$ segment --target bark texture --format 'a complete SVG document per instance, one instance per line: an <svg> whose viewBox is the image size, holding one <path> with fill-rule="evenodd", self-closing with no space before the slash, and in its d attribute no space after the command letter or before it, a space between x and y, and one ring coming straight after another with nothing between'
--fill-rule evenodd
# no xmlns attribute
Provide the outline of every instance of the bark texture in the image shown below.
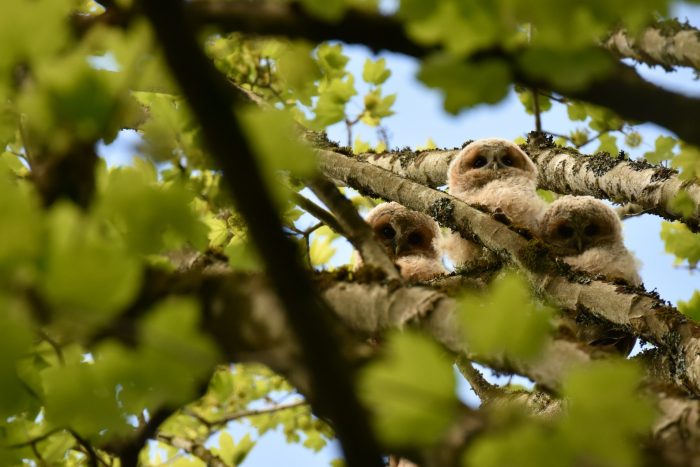
<svg viewBox="0 0 700 467"><path fill-rule="evenodd" d="M624 30L619 30L613 33L604 43L605 47L621 57L628 58L654 66L660 66L669 71L678 66L689 67L700 71L700 31L686 24L680 23L676 20L667 20L658 23L644 30L636 36L632 36Z"/></svg>
<svg viewBox="0 0 700 467"><path fill-rule="evenodd" d="M638 205L641 211L658 215L668 220L679 220L696 232L700 226L700 183L682 180L675 170L641 161L635 161L622 157L612 157L606 154L584 155L575 150L556 146L542 137L531 137L525 149L539 169L538 187L561 194L588 195L622 204L632 203ZM359 155L358 159L419 183L433 188L445 185L447 168L459 149L447 150L432 150L419 152L405 151L395 151L378 154L370 153ZM695 211L689 215L683 215L672 207L672 201L682 192L686 193L695 206Z"/></svg>
<svg viewBox="0 0 700 467"><path fill-rule="evenodd" d="M596 279L586 274L569 272L565 265L550 256L545 245L531 237L528 232L516 232L486 213L480 211L445 193L431 189L382 169L341 154L328 151L318 151L321 169L327 176L340 180L364 194L398 202L411 209L431 215L441 224L495 252L504 262L512 264L525 271L533 288L554 305L564 310L583 311L656 345L673 356L677 365L674 380L693 394L700 395L700 325L689 319L655 295L638 289Z"/></svg>

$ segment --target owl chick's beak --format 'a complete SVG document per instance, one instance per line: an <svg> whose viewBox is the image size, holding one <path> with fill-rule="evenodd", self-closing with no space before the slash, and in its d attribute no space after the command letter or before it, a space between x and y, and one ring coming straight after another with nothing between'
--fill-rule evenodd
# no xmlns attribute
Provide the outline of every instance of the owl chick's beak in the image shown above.
<svg viewBox="0 0 700 467"><path fill-rule="evenodd" d="M581 253L584 251L583 244L583 240L580 236L576 235L576 244L577 250L580 254Z"/></svg>

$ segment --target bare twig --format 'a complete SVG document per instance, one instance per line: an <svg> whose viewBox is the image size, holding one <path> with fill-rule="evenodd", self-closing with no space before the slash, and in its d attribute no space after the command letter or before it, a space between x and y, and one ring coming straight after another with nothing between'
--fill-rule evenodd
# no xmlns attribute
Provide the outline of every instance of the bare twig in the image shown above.
<svg viewBox="0 0 700 467"><path fill-rule="evenodd" d="M391 279L401 280L399 272L375 237L371 228L359 215L353 204L339 192L336 186L325 177L319 176L309 182L309 186L316 196L331 210L342 227L348 239L359 252L365 264L379 268Z"/></svg>
<svg viewBox="0 0 700 467"><path fill-rule="evenodd" d="M488 382L478 370L473 365L471 361L461 354L455 362L461 373L469 383L474 392L483 403L488 403L495 398L503 395L503 390L499 387Z"/></svg>

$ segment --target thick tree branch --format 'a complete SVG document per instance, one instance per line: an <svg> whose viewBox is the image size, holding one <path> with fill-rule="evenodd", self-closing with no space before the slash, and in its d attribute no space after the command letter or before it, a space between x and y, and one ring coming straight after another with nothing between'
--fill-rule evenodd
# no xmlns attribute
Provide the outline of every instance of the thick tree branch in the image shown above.
<svg viewBox="0 0 700 467"><path fill-rule="evenodd" d="M411 209L430 215L440 223L467 238L479 242L508 262L517 266L526 272L533 287L554 305L565 310L584 310L658 346L671 354L680 362L676 378L678 383L685 386L694 394L700 394L700 326L654 295L628 287L594 279L584 274L567 272L567 268L552 258L541 243L519 234L489 215L471 207L454 197L418 184L387 171L344 155L328 151L318 151L322 171L328 176L342 181L364 194L397 202Z"/></svg>
<svg viewBox="0 0 700 467"><path fill-rule="evenodd" d="M610 200L623 204L633 203L640 206L644 212L655 214L669 220L680 220L696 232L700 225L700 183L683 181L674 170L640 161L611 157L604 154L584 155L573 149L558 147L545 138L533 132L525 148L539 169L538 187L563 194L588 195ZM426 186L438 187L446 184L447 167L459 150L434 150L418 152L405 151L358 155L358 159L382 168ZM672 208L672 201L682 192L686 193L695 205L695 212L688 216L684 216Z"/></svg>
<svg viewBox="0 0 700 467"><path fill-rule="evenodd" d="M325 177L319 176L307 183L314 193L331 211L342 227L347 239L359 252L365 264L380 269L390 279L401 281L401 277L397 269L375 237L371 228L359 215L353 204L339 192L336 186Z"/></svg>
<svg viewBox="0 0 700 467"><path fill-rule="evenodd" d="M222 169L224 178L260 252L273 285L288 313L290 324L298 337L309 371L316 401L320 412L331 418L349 466L381 466L381 459L367 419L354 391L348 368L340 354L327 322L323 304L315 295L310 279L302 267L292 243L284 236L280 219L264 183L249 145L232 113L234 102L224 78L217 71L196 42L190 25L186 22L182 2L165 0L142 0L141 6L153 26L168 63L193 112L201 123L203 135L213 157Z"/></svg>
<svg viewBox="0 0 700 467"><path fill-rule="evenodd" d="M365 45L374 50L385 50L422 58L434 52L435 48L416 45L404 32L403 25L391 17L351 10L336 23L327 23L305 14L296 4L259 2L253 3L243 2L203 1L199 0L189 4L188 15L200 24L215 25L226 31L236 31L253 34L274 35L309 39L313 41L334 40ZM606 77L592 83L584 90L576 91L560 88L556 84L533 78L523 71L518 59L521 52L498 49L482 50L470 59L476 61L495 58L507 61L516 82L528 88L549 89L565 96L583 100L612 109L626 120L654 122L674 132L685 141L700 145L700 135L691 116L700 114L700 99L690 98L667 91L644 80L632 68L619 63L612 64L612 69Z"/></svg>
<svg viewBox="0 0 700 467"><path fill-rule="evenodd" d="M677 19L671 19L658 22L644 30L636 36L631 36L624 30L616 31L604 42L604 46L619 56L625 58L631 58L637 61L653 66L660 66L671 72L676 66L690 67L700 72L700 31L687 24L680 23Z"/></svg>

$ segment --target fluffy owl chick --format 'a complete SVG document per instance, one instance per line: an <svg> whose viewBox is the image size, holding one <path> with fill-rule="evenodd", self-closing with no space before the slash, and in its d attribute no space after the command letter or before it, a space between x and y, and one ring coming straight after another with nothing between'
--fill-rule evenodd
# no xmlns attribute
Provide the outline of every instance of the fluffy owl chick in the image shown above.
<svg viewBox="0 0 700 467"><path fill-rule="evenodd" d="M514 225L535 231L547 205L536 193L538 171L535 165L517 145L504 139L490 138L475 141L464 147L451 163L448 169L448 186L450 194L470 204L477 204L487 207L493 212L499 211L506 215ZM482 249L473 243L463 239L456 234L453 234L443 242L443 247L455 264L460 265L472 262L482 254Z"/></svg>
<svg viewBox="0 0 700 467"><path fill-rule="evenodd" d="M637 262L633 255L625 248L623 241L621 223L615 212L599 200L589 196L564 196L551 204L542 219L540 234L542 239L550 245L552 253L574 268L594 274L604 275L608 280L622 280L636 287L641 284Z"/></svg>
<svg viewBox="0 0 700 467"><path fill-rule="evenodd" d="M543 240L549 244L552 252L575 269L604 276L609 280L622 280L636 287L642 283L638 272L638 264L635 258L625 247L623 241L621 223L615 212L599 200L589 196L565 196L552 203L542 219L540 235ZM559 324L561 329L569 330L579 340L627 355L634 345L636 338L610 329L605 325L579 324L568 318L563 318Z"/></svg>
<svg viewBox="0 0 700 467"><path fill-rule="evenodd" d="M384 247L389 257L399 268L403 278L409 280L427 280L446 272L440 260L440 254L437 248L436 241L440 234L439 226L433 219L421 213L410 210L395 202L379 204L369 212L366 218L367 223L371 226L377 238Z"/></svg>

